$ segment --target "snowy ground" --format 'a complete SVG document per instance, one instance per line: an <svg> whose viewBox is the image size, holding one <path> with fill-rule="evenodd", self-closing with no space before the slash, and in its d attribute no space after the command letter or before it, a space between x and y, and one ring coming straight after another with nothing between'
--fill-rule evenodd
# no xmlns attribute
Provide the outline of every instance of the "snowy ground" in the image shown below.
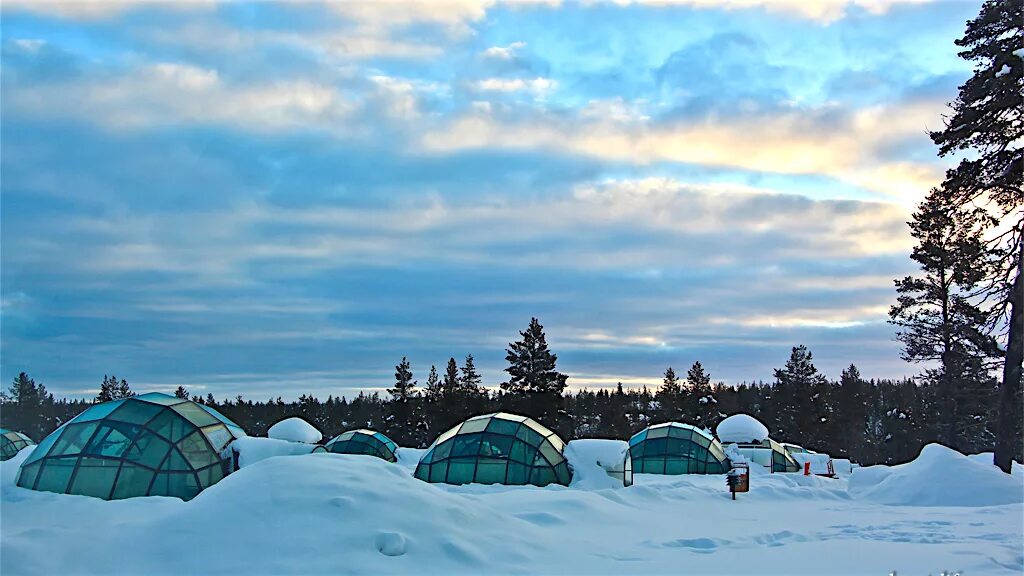
<svg viewBox="0 0 1024 576"><path fill-rule="evenodd" d="M730 501L723 477L636 475L634 487L619 487L591 462L600 445L572 442L567 453L577 472L572 487L441 486L424 483L411 476L420 451L401 448L397 465L373 457L320 454L271 455L303 451L249 439L247 465L189 502L157 497L109 502L91 498L35 492L13 486L16 467L31 449L0 465L0 570L3 574L114 573L365 574L369 573L720 574L940 574L1020 574L1023 570L1024 475L1004 476L979 457L966 457L939 446L928 447L916 462L901 466L856 469L851 478L830 479L755 472L749 493Z"/></svg>

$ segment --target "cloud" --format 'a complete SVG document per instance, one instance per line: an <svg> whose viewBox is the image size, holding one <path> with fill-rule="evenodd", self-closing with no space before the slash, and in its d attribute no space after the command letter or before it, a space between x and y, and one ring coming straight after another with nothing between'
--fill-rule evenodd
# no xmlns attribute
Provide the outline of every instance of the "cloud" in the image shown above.
<svg viewBox="0 0 1024 576"><path fill-rule="evenodd" d="M424 149L439 153L481 148L507 148L539 151L568 150L578 154L645 165L666 161L785 174L821 174L913 203L928 189L942 180L943 167L933 163L891 162L874 152L891 141L909 138L926 139L927 127L940 125L944 103L925 101L874 107L850 112L833 108L777 110L735 114L730 117L683 119L657 123L650 121L628 123L593 117L584 120L550 115L537 115L507 119L485 112L462 116L441 130L426 133L420 142Z"/></svg>
<svg viewBox="0 0 1024 576"><path fill-rule="evenodd" d="M513 79L490 78L479 81L475 83L475 87L481 91L510 92L526 91L536 93L543 93L553 90L556 86L556 82L548 78L543 78L540 77L532 79L523 79L519 78Z"/></svg>
<svg viewBox="0 0 1024 576"><path fill-rule="evenodd" d="M614 0L616 4L624 5L637 4L659 7L676 7L681 6L699 9L740 10L753 9L762 9L772 13L787 14L826 24L833 23L850 15L853 8L863 10L872 15L878 16L886 14L892 7L899 5L913 5L929 3L936 0L820 0L812 2L800 0Z"/></svg>

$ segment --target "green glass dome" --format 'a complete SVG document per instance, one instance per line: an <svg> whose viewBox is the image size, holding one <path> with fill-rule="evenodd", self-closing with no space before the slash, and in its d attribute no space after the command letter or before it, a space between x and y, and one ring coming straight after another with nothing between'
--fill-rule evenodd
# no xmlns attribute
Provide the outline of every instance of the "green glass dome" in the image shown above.
<svg viewBox="0 0 1024 576"><path fill-rule="evenodd" d="M18 432L0 428L0 461L5 461L13 457L24 448L35 443L25 435Z"/></svg>
<svg viewBox="0 0 1024 576"><path fill-rule="evenodd" d="M159 393L151 393L92 406L45 438L20 467L17 486L38 490L113 499L156 495L178 497L187 501L231 472L232 459L227 447L235 439L246 435L240 428L215 410L190 401Z"/></svg>
<svg viewBox="0 0 1024 576"><path fill-rule="evenodd" d="M347 431L337 436L325 444L324 448L328 452L342 454L364 454L376 456L391 462L397 462L396 451L398 445L382 433L371 430L361 429Z"/></svg>
<svg viewBox="0 0 1024 576"><path fill-rule="evenodd" d="M634 473L675 474L720 474L728 472L731 467L721 444L708 433L691 425L675 422L669 422L648 427L634 435L629 442Z"/></svg>
<svg viewBox="0 0 1024 576"><path fill-rule="evenodd" d="M428 482L458 484L472 483L544 486L553 483L568 485L571 479L571 471L563 453L565 443L556 434L530 418L504 413L473 417L439 436L420 460L415 471L415 477Z"/></svg>

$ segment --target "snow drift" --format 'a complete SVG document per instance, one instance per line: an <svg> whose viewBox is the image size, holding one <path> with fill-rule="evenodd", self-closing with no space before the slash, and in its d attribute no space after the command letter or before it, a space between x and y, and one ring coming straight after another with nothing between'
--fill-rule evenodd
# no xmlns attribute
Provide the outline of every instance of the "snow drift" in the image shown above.
<svg viewBox="0 0 1024 576"><path fill-rule="evenodd" d="M736 414L726 418L720 422L716 429L717 436L722 443L738 443L761 442L769 437L769 431L766 426L752 416L745 414Z"/></svg>
<svg viewBox="0 0 1024 576"><path fill-rule="evenodd" d="M1024 503L1024 484L991 465L986 465L940 444L927 444L913 462L894 466L873 466L855 469L849 480L849 493L856 498L889 505L918 506L991 506Z"/></svg>
<svg viewBox="0 0 1024 576"><path fill-rule="evenodd" d="M314 444L320 441L323 437L321 432L313 425L301 417L292 417L280 421L271 426L268 431L268 437L281 440Z"/></svg>
<svg viewBox="0 0 1024 576"><path fill-rule="evenodd" d="M1020 550L1022 504L981 507L881 506L866 499L851 499L846 480L751 470L751 491L731 502L722 475L637 475L635 486L601 485L607 477L596 461L617 450L615 441L571 441L565 452L581 477L570 486L453 486L421 482L411 476L422 450L400 449L398 464L362 455L296 454L288 450L311 447L273 439L249 438L237 446L246 465L188 502L172 498L154 497L115 501L31 491L14 486L14 473L31 449L0 465L0 571L4 576L26 574L420 574L543 573L547 574L728 573L819 574L939 573L1020 574L1024 567ZM881 481L922 464L931 473L932 460L947 460L939 477L958 487L964 500L976 491L968 464L989 469L962 456L926 450L915 463L893 468L875 467L853 472ZM901 489L871 485L876 493ZM987 490L1002 489L990 482Z"/></svg>

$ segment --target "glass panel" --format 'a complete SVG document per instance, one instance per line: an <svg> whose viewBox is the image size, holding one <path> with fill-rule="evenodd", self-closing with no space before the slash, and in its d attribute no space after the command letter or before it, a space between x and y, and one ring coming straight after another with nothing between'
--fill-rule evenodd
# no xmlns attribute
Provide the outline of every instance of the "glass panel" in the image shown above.
<svg viewBox="0 0 1024 576"><path fill-rule="evenodd" d="M218 454L213 453L202 436L202 432L195 432L184 439L177 445L178 449L191 466L196 469L203 468L219 460ZM224 429L223 424L220 429Z"/></svg>
<svg viewBox="0 0 1024 576"><path fill-rule="evenodd" d="M552 431L544 426L540 423L532 419L528 419L524 421L524 424L530 428L535 431L543 437L551 435Z"/></svg>
<svg viewBox="0 0 1024 576"><path fill-rule="evenodd" d="M557 475L557 481L561 484L568 486L571 481L571 475L569 471L568 464L563 462L563 463L555 467L556 477Z"/></svg>
<svg viewBox="0 0 1024 576"><path fill-rule="evenodd" d="M343 441L351 439L356 433L356 431L348 431L343 433L336 438L336 440Z"/></svg>
<svg viewBox="0 0 1024 576"><path fill-rule="evenodd" d="M156 435L145 431L143 431L136 440L129 450L124 455L125 459L154 469L158 467L164 459L171 447L169 443Z"/></svg>
<svg viewBox="0 0 1024 576"><path fill-rule="evenodd" d="M647 441L644 442L643 447L643 452L645 457L656 456L662 456L666 453L667 443L667 439L663 438L659 438L651 439L649 436Z"/></svg>
<svg viewBox="0 0 1024 576"><path fill-rule="evenodd" d="M152 392L136 396L134 398L139 400L143 400L150 403L155 403L166 406L178 404L189 401L184 399L178 398L175 396L156 392Z"/></svg>
<svg viewBox="0 0 1024 576"><path fill-rule="evenodd" d="M661 474L665 474L665 462L664 458L645 458L645 473Z"/></svg>
<svg viewBox="0 0 1024 576"><path fill-rule="evenodd" d="M159 469L161 471L167 471L176 472L187 471L191 473L192 469L182 455L177 449L172 448L167 457L161 465Z"/></svg>
<svg viewBox="0 0 1024 576"><path fill-rule="evenodd" d="M434 450L434 459L435 461L447 458L449 457L453 444L454 443L450 441L437 445Z"/></svg>
<svg viewBox="0 0 1024 576"><path fill-rule="evenodd" d="M647 437L648 439L659 438L663 438L667 436L669 431L669 427L658 427L648 429Z"/></svg>
<svg viewBox="0 0 1024 576"><path fill-rule="evenodd" d="M500 460L496 460L481 458L477 463L477 467L475 475L475 482L483 484L487 484L504 483L507 466L507 462Z"/></svg>
<svg viewBox="0 0 1024 576"><path fill-rule="evenodd" d="M162 495L179 497L186 500L193 498L200 491L194 474L190 472L186 473L160 472L156 476L152 487L150 491L150 495Z"/></svg>
<svg viewBox="0 0 1024 576"><path fill-rule="evenodd" d="M166 408L159 405L133 400L127 400L123 405L108 416L109 419L136 424L145 424L151 420Z"/></svg>
<svg viewBox="0 0 1024 576"><path fill-rule="evenodd" d="M519 440L515 440L512 444L509 456L512 460L526 464L532 464L532 463L536 456L536 449Z"/></svg>
<svg viewBox="0 0 1024 576"><path fill-rule="evenodd" d="M665 464L665 474L673 475L680 474L684 474L689 471L688 466L690 461L687 459L675 457L667 457Z"/></svg>
<svg viewBox="0 0 1024 576"><path fill-rule="evenodd" d="M561 438L555 434L551 434L551 435L547 437L547 441L552 444L555 449L560 452L564 451L565 443Z"/></svg>
<svg viewBox="0 0 1024 576"><path fill-rule="evenodd" d="M96 421L83 424L70 424L50 451L50 455L62 455L79 454L86 445L99 425Z"/></svg>
<svg viewBox="0 0 1024 576"><path fill-rule="evenodd" d="M646 448L646 442L641 442L637 444L630 447L630 451L634 458L639 458L644 456Z"/></svg>
<svg viewBox="0 0 1024 576"><path fill-rule="evenodd" d="M430 464L433 460L434 450L430 449L422 456L419 462L420 465L425 464Z"/></svg>
<svg viewBox="0 0 1024 576"><path fill-rule="evenodd" d="M197 407L216 419L230 428L241 430L241 428L234 422L226 417L218 411L208 406L195 404L191 404ZM244 436L244 431L242 435Z"/></svg>
<svg viewBox="0 0 1024 576"><path fill-rule="evenodd" d="M220 453L233 439L226 426L222 424L216 424L218 425L204 427L202 430L215 452Z"/></svg>
<svg viewBox="0 0 1024 576"><path fill-rule="evenodd" d="M116 457L120 457L127 449L140 430L140 426L109 420L101 422L96 433L82 452L89 454Z"/></svg>
<svg viewBox="0 0 1024 576"><path fill-rule="evenodd" d="M172 409L166 409L160 414L146 425L148 428L172 442L177 442L198 428Z"/></svg>
<svg viewBox="0 0 1024 576"><path fill-rule="evenodd" d="M435 464L429 467L429 480L432 482L437 482L442 483L446 482L446 476L448 469L447 462L443 463Z"/></svg>
<svg viewBox="0 0 1024 576"><path fill-rule="evenodd" d="M42 463L40 461L32 464L22 466L20 470L16 485L25 488L32 488L34 484Z"/></svg>
<svg viewBox="0 0 1024 576"><path fill-rule="evenodd" d="M508 458L511 451L514 439L511 437L492 434L483 434L480 446L479 454L483 456L504 458Z"/></svg>
<svg viewBox="0 0 1024 576"><path fill-rule="evenodd" d="M218 423L220 420L207 411L200 405L190 402L173 406L171 409L177 412L198 427L202 427Z"/></svg>
<svg viewBox="0 0 1024 576"><path fill-rule="evenodd" d="M37 482L36 490L65 493L71 476L78 459L73 457L71 458L47 458L44 463Z"/></svg>
<svg viewBox="0 0 1024 576"><path fill-rule="evenodd" d="M14 445L11 441L4 439L0 445L0 460L7 460L13 457L17 452L17 450Z"/></svg>
<svg viewBox="0 0 1024 576"><path fill-rule="evenodd" d="M535 431L529 427L524 425L519 428L516 433L516 436L532 446L537 446L543 441L543 437Z"/></svg>
<svg viewBox="0 0 1024 576"><path fill-rule="evenodd" d="M547 460L550 464L554 465L560 463L563 459L562 455L549 443L545 442L539 447L539 451Z"/></svg>
<svg viewBox="0 0 1024 576"><path fill-rule="evenodd" d="M531 470L529 466L515 462L509 462L507 469L507 478L506 483L512 485L518 485L527 484L529 481Z"/></svg>
<svg viewBox="0 0 1024 576"><path fill-rule="evenodd" d="M199 479L201 489L204 489L220 481L224 476L223 466L219 463L210 466L202 470L197 471L197 475Z"/></svg>
<svg viewBox="0 0 1024 576"><path fill-rule="evenodd" d="M122 466L116 482L115 488L111 498L116 499L126 498L140 496L145 496L154 477L154 472L128 462L124 462Z"/></svg>
<svg viewBox="0 0 1024 576"><path fill-rule="evenodd" d="M668 436L674 438L689 438L690 434L689 430L680 426L668 426Z"/></svg>
<svg viewBox="0 0 1024 576"><path fill-rule="evenodd" d="M644 440L647 434L647 430L646 429L639 432L632 437L629 442L630 445L634 445Z"/></svg>
<svg viewBox="0 0 1024 576"><path fill-rule="evenodd" d="M68 493L97 497L105 499L109 498L120 464L119 460L83 457L80 461L75 477Z"/></svg>
<svg viewBox="0 0 1024 576"><path fill-rule="evenodd" d="M531 476L531 483L540 486L544 486L556 481L556 476L553 469L550 467L537 467L533 469Z"/></svg>
<svg viewBox="0 0 1024 576"><path fill-rule="evenodd" d="M492 432L500 434L515 435L517 429L519 428L520 424L515 422L498 418L492 418L486 429L488 432Z"/></svg>
<svg viewBox="0 0 1024 576"><path fill-rule="evenodd" d="M122 399L110 401L95 405L87 409L74 418L74 422L81 423L101 419L105 417L123 404L126 401Z"/></svg>
<svg viewBox="0 0 1024 576"><path fill-rule="evenodd" d="M414 477L421 480L427 481L431 481L430 474L430 466L422 463L417 465L414 473Z"/></svg>
<svg viewBox="0 0 1024 576"><path fill-rule="evenodd" d="M524 421L528 418L525 416L521 416L509 413L500 412L494 415L494 417L497 418L510 421L519 423Z"/></svg>
<svg viewBox="0 0 1024 576"><path fill-rule="evenodd" d="M460 427L459 432L460 435L471 433L484 431L487 427L491 419L481 418L483 419L469 420L467 421Z"/></svg>
<svg viewBox="0 0 1024 576"><path fill-rule="evenodd" d="M63 425L43 439L32 453L23 461L23 465L39 460L46 456L52 445L57 441L73 420L72 421Z"/></svg>
<svg viewBox="0 0 1024 576"><path fill-rule="evenodd" d="M435 445L439 444L445 441L450 438L454 437L458 431L458 426L450 429L438 437L434 442Z"/></svg>
<svg viewBox="0 0 1024 576"><path fill-rule="evenodd" d="M475 459L471 460L449 460L448 467L447 482L454 484L463 484L472 482L475 469Z"/></svg>
<svg viewBox="0 0 1024 576"><path fill-rule="evenodd" d="M462 456L476 456L478 453L481 436L480 434L463 435L459 433L452 441L453 446L451 453L451 457Z"/></svg>

